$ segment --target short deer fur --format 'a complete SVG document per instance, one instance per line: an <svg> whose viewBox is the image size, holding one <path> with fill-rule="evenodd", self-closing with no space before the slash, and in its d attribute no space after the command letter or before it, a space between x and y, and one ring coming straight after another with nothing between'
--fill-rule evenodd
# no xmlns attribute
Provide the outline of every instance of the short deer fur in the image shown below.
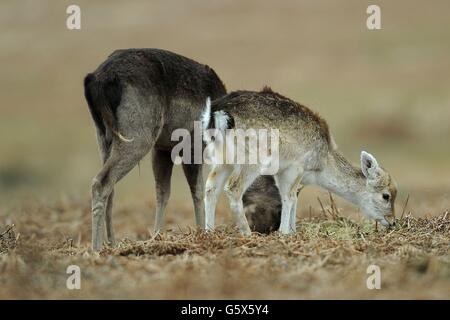
<svg viewBox="0 0 450 320"><path fill-rule="evenodd" d="M225 136L229 129L279 129L279 169L274 178L281 200L281 219L279 231L285 234L295 232L297 200L298 191L301 185L317 185L338 195L360 207L366 216L377 221L386 226L390 226L389 217L394 216L394 205L397 191L395 182L387 171L381 167L373 156L366 152L361 151L361 168L354 167L338 151L326 122L311 110L273 91L269 88L264 88L261 92L243 91L233 92L210 103L208 99L205 110L202 116L204 128L218 129ZM242 234L250 234L250 228L244 212L243 194L258 176L262 167L257 164L222 164L216 163L208 176L205 189L205 218L206 230L214 229L215 206L219 194L225 189L235 221ZM204 139L209 148L219 148L207 129L204 134Z"/></svg>

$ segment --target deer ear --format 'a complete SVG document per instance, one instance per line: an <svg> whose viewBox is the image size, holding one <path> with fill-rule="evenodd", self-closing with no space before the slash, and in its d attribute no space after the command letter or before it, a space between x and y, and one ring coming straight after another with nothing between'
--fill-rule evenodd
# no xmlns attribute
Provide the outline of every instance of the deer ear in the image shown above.
<svg viewBox="0 0 450 320"><path fill-rule="evenodd" d="M376 178L376 174L379 168L379 167L378 163L374 156L362 150L361 155L361 168L364 175L367 179L372 179Z"/></svg>

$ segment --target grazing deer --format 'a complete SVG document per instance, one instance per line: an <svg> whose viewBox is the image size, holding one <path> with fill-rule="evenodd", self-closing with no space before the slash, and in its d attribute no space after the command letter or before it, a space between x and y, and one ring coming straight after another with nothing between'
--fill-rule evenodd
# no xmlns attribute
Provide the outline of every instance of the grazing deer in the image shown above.
<svg viewBox="0 0 450 320"><path fill-rule="evenodd" d="M338 151L326 122L311 110L273 91L269 88L264 88L261 92L237 91L213 101L212 106L208 98L202 118L203 128L218 130L224 136L230 133L230 129L279 129L279 159L271 159L279 162L279 169L274 178L279 191L282 205L279 231L284 234L295 232L297 197L300 185L318 185L340 196L361 208L366 216L379 222L385 226L390 226L389 217L394 216L394 205L397 191L395 182L387 171L380 167L376 159L365 151L361 151L361 168L354 167ZM244 193L264 168L257 164L224 164L216 163L208 175L205 190L205 225L207 230L213 229L216 203L219 195L224 188L230 201L230 206L237 225L241 233L246 235L251 233L245 214L242 200ZM204 139L211 153L221 147L210 130L205 130ZM235 147L227 145L226 140L225 149Z"/></svg>
<svg viewBox="0 0 450 320"><path fill-rule="evenodd" d="M164 211L169 198L172 168L171 150L177 142L171 140L171 134L174 129L184 128L192 132L195 120L200 118L203 102L207 96L214 99L226 94L226 88L212 68L168 51L157 49L129 49L115 51L94 72L87 75L84 81L85 96L96 127L97 139L103 164L103 168L93 180L92 191L92 248L98 251L102 246L104 225L106 221L106 240L113 246L115 242L112 219L112 205L114 193L114 185L130 171L151 149L156 188L156 208L155 231L162 230ZM203 206L204 188L202 173L202 164L183 164L183 169L189 185L194 205L195 219L198 226L204 227L204 210ZM262 211L254 210L248 214L257 216L251 220L257 223ZM250 204L255 204L255 197L249 197Z"/></svg>
<svg viewBox="0 0 450 320"><path fill-rule="evenodd" d="M245 192L243 196L243 201L244 211L250 227L251 231L255 231L259 233L267 234L279 229L281 217L281 211L282 207L280 194L274 180L273 176L267 175L260 175Z"/></svg>
<svg viewBox="0 0 450 320"><path fill-rule="evenodd" d="M160 230L163 225L163 214L169 197L172 168L171 150L177 142L171 140L172 130L184 128L192 132L194 127L194 121L200 118L203 104L207 96L214 99L226 94L226 88L212 68L171 52L157 49L127 49L113 52L94 72L87 75L84 80L85 96L96 127L98 144L103 162L103 167L93 180L92 189L92 249L97 250L102 249L104 224L106 221L106 234L108 242L113 245L115 241L112 222L112 204L115 184L127 174L152 149L152 164L155 178L157 199L155 230ZM204 216L203 199L204 189L201 164L183 164L183 169L193 197L196 225L204 226Z"/></svg>

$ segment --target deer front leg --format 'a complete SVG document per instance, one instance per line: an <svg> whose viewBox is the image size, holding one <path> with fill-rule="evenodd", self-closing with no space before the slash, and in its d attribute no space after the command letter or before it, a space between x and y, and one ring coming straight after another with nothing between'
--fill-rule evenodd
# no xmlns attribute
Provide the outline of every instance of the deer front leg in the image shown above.
<svg viewBox="0 0 450 320"><path fill-rule="evenodd" d="M294 201L287 196L285 195L281 195L282 203L281 224L280 222L279 232L283 233L284 234L290 234L291 232L291 211L293 207Z"/></svg>
<svg viewBox="0 0 450 320"><path fill-rule="evenodd" d="M296 198L293 202L290 212L289 225L290 234L291 233L295 233L296 231L296 217L297 205L298 201Z"/></svg>
<svg viewBox="0 0 450 320"><path fill-rule="evenodd" d="M235 222L241 234L246 235L250 235L251 231L244 211L242 198L244 193L250 185L251 185L258 175L258 171L249 167L245 167L240 170L236 170L230 177L225 187L225 190L229 199L232 212Z"/></svg>
<svg viewBox="0 0 450 320"><path fill-rule="evenodd" d="M205 191L204 205L205 209L205 230L209 231L214 229L215 223L215 210L218 198L223 189L225 183L232 171L230 167L226 165L215 165L209 174L206 182Z"/></svg>
<svg viewBox="0 0 450 320"><path fill-rule="evenodd" d="M164 225L164 212L167 205L168 200L170 196L171 180L173 165L170 152L159 150L154 150L152 154L152 166L154 174L155 181L156 197L156 210L154 230L156 233L162 230Z"/></svg>
<svg viewBox="0 0 450 320"><path fill-rule="evenodd" d="M197 227L204 228L205 223L204 222L205 213L204 206L204 186L202 172L202 164L183 164L183 169L190 188L191 194L193 201L194 207L195 219Z"/></svg>

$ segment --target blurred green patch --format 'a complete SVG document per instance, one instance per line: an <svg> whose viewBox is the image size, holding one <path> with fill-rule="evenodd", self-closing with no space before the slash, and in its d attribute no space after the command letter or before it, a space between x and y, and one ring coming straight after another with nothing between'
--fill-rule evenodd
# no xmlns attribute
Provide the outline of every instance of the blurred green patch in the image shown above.
<svg viewBox="0 0 450 320"><path fill-rule="evenodd" d="M28 167L24 166L16 165L11 165L4 167L0 168L0 190L3 192L10 192L14 191L19 188L24 187L31 187L43 184L48 181L47 177L39 172L37 172Z"/></svg>

